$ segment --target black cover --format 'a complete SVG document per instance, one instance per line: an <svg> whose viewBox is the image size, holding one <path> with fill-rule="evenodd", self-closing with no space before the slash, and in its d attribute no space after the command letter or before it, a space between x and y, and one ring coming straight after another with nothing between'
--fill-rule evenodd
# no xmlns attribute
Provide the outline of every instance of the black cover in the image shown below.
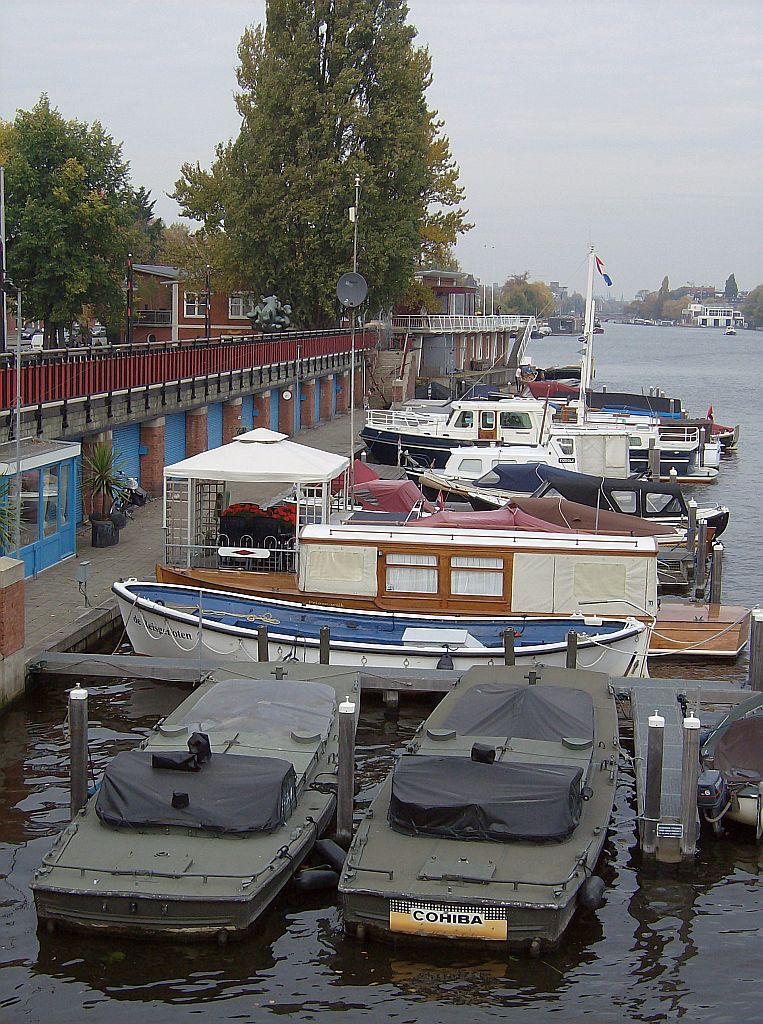
<svg viewBox="0 0 763 1024"><path fill-rule="evenodd" d="M550 741L560 741L567 736L593 741L594 713L591 695L575 688L545 686L540 684L532 686L488 682L472 687L451 709L441 726L454 729L462 735L501 736Z"/></svg>
<svg viewBox="0 0 763 1024"><path fill-rule="evenodd" d="M536 471L541 482L532 497L543 497L552 489L568 500L593 507L598 507L617 512L624 511L610 497L612 491L633 491L638 495L636 513L647 518L651 515L646 508L644 497L647 494L669 495L677 500L675 512L671 506L670 514L687 515L687 509L679 484L629 478L625 479L603 477L575 472L548 465L539 465Z"/></svg>
<svg viewBox="0 0 763 1024"><path fill-rule="evenodd" d="M134 750L119 753L107 768L96 800L96 813L104 824L119 827L157 827L174 826L218 833L271 832L284 823L294 807L296 779L292 763L278 758L223 754L218 753L196 773L152 768L152 750ZM189 797L188 807L173 807L173 795L180 790Z"/></svg>
<svg viewBox="0 0 763 1024"><path fill-rule="evenodd" d="M412 835L428 835L457 840L489 840L503 842L521 840L539 842L564 840L579 824L581 804L580 786L582 769L569 766L510 762L482 763L464 757L417 755L402 755L394 770L388 820L393 830Z"/></svg>
<svg viewBox="0 0 763 1024"><path fill-rule="evenodd" d="M750 781L749 773L754 773L763 778L763 717L754 716L733 722L724 730L714 746L713 755L714 764L728 781ZM748 775L739 774L740 770Z"/></svg>

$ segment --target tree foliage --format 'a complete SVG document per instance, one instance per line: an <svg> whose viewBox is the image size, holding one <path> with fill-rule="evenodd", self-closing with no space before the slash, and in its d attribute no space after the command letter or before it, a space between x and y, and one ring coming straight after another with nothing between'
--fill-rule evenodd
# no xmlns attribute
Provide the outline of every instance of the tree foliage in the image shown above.
<svg viewBox="0 0 763 1024"><path fill-rule="evenodd" d="M669 277L665 276L658 291L649 291L645 289L638 292L635 300L626 306L625 310L628 315L648 319L663 319L676 320L680 319L682 310L690 300L693 290L691 286L682 286L681 288L670 290Z"/></svg>
<svg viewBox="0 0 763 1024"><path fill-rule="evenodd" d="M551 289L544 282L530 282L529 273L512 275L501 287L496 296L496 303L500 305L503 313L542 317L554 312L555 302Z"/></svg>
<svg viewBox="0 0 763 1024"><path fill-rule="evenodd" d="M296 321L318 327L336 316L335 285L341 273L351 268L353 233L347 210L353 204L356 175L360 180L358 269L369 281L371 310L386 309L402 298L421 257L444 258L460 232L467 230L457 169L436 114L428 109L424 94L432 78L428 51L414 46L415 30L408 22L404 0L268 0L265 25L247 29L240 42L237 105L243 121L235 143L219 147L211 171L185 163L174 194L185 214L202 221L206 233L224 232L228 266L238 268L239 286L261 293L275 293L292 304Z"/></svg>
<svg viewBox="0 0 763 1024"><path fill-rule="evenodd" d="M759 285L749 292L742 306L743 313L747 321L752 327L763 328L763 285Z"/></svg>
<svg viewBox="0 0 763 1024"><path fill-rule="evenodd" d="M724 297L731 302L737 299L739 292L734 273L729 275L726 281L724 289Z"/></svg>

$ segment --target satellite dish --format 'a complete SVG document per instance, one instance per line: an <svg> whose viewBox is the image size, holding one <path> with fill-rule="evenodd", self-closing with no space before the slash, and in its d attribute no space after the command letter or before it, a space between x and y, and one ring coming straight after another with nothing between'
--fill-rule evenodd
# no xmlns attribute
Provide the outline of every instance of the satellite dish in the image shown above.
<svg viewBox="0 0 763 1024"><path fill-rule="evenodd" d="M289 401L291 399L292 395L291 391L287 389L282 392L282 397L285 401Z"/></svg>
<svg viewBox="0 0 763 1024"><path fill-rule="evenodd" d="M362 304L366 297L368 292L368 286L366 281L362 275L351 272L342 275L337 283L336 292L338 298L342 306L355 308Z"/></svg>

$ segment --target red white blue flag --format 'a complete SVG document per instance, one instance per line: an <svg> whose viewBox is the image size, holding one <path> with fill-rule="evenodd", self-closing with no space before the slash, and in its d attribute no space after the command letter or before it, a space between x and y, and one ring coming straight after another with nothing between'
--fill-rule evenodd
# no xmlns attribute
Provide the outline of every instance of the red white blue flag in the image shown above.
<svg viewBox="0 0 763 1024"><path fill-rule="evenodd" d="M605 266L604 262L597 255L595 258L596 266L598 271L608 286L612 286L612 280L610 276L606 273Z"/></svg>

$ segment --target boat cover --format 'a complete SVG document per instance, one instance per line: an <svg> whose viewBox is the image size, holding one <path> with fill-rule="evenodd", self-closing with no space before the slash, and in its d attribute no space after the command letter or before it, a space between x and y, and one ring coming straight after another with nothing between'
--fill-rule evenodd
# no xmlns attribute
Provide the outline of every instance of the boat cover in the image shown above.
<svg viewBox="0 0 763 1024"><path fill-rule="evenodd" d="M622 536L666 536L675 535L676 541L682 533L663 523L654 523L637 516L597 508L560 497L525 498L517 495L512 501L513 505L530 515L535 516L562 529L581 532Z"/></svg>
<svg viewBox="0 0 763 1024"><path fill-rule="evenodd" d="M740 770L747 773L756 773L763 779L763 716L754 716L733 722L723 731L713 750L714 764L730 782L739 781L751 782L749 774L746 777L738 774Z"/></svg>
<svg viewBox="0 0 763 1024"><path fill-rule="evenodd" d="M538 476L545 482L536 490L536 496L543 496L545 492L552 488L565 498L587 505L604 507L617 512L617 507L611 504L609 494L612 490L619 491L632 491L639 493L670 495L676 498L676 508L670 507L664 514L687 514L681 490L678 484L644 480L631 478L625 479L578 473L552 466L540 465L538 469Z"/></svg>
<svg viewBox="0 0 763 1024"><path fill-rule="evenodd" d="M224 729L243 734L269 732L275 727L327 737L336 707L336 693L333 687L319 682L282 679L259 680L233 678L216 682L181 718L172 718L172 725L186 725L202 733Z"/></svg>
<svg viewBox="0 0 763 1024"><path fill-rule="evenodd" d="M487 511L454 511L444 510L422 519L416 520L407 524L421 527L455 529L485 529L514 530L540 532L559 532L559 527L530 515L517 508L508 505L500 509Z"/></svg>
<svg viewBox="0 0 763 1024"><path fill-rule="evenodd" d="M503 490L510 494L517 492L533 493L543 482L544 478L537 473L538 465L544 465L544 463L530 462L528 463L499 463L481 477L473 482L474 487Z"/></svg>
<svg viewBox="0 0 763 1024"><path fill-rule="evenodd" d="M119 753L106 769L96 802L96 813L104 824L119 828L178 827L206 832L240 834L256 832L272 832L284 823L294 806L296 778L292 763L279 758L215 753L197 772L180 771L152 766L153 751L149 750L132 750Z"/></svg>
<svg viewBox="0 0 763 1024"><path fill-rule="evenodd" d="M457 840L489 840L503 842L521 840L538 842L563 840L573 832L580 820L582 769L572 766L507 762L483 763L460 756L402 755L394 770L388 820L393 830L412 835L428 835Z"/></svg>
<svg viewBox="0 0 763 1024"><path fill-rule="evenodd" d="M487 681L471 688L466 695L452 706L442 726L454 729L461 735L479 735L502 736L550 741L560 741L567 736L593 741L594 715L591 695L580 689L539 685L529 686Z"/></svg>
<svg viewBox="0 0 763 1024"><path fill-rule="evenodd" d="M408 479L390 480L377 478L355 483L352 492L352 497L363 510L393 513L410 513L419 502L426 511L434 511L434 506L424 499L423 494L414 482Z"/></svg>

